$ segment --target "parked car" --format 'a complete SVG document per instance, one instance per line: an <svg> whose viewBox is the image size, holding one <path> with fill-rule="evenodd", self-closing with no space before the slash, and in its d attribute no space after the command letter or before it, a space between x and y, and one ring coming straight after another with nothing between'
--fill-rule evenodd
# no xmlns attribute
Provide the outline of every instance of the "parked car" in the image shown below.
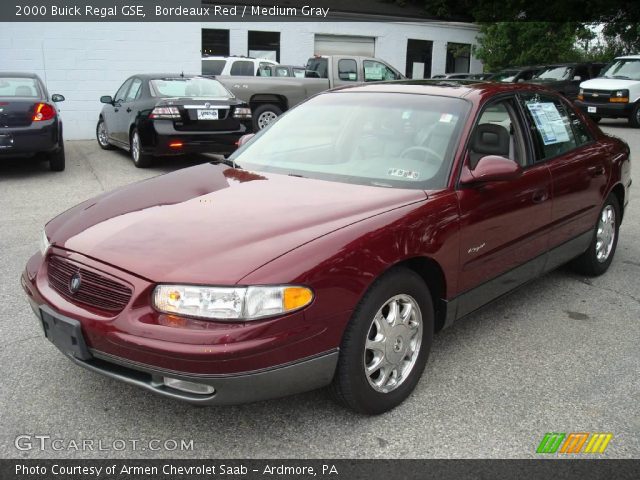
<svg viewBox="0 0 640 480"><path fill-rule="evenodd" d="M259 68L258 72L258 76L263 77L288 77L305 78L305 67L301 66L286 65L282 65L273 65L263 66Z"/></svg>
<svg viewBox="0 0 640 480"><path fill-rule="evenodd" d="M206 57L202 57L202 76L216 76L220 75L231 76L258 76L259 69L279 64L275 61L264 59L257 59L252 57L236 56L210 56Z"/></svg>
<svg viewBox="0 0 640 480"><path fill-rule="evenodd" d="M581 82L592 78L597 77L604 64L595 62L597 63L575 63L557 64L546 66L529 82L542 84L546 87L554 90L564 95L572 101L577 98L579 91L579 86Z"/></svg>
<svg viewBox="0 0 640 480"><path fill-rule="evenodd" d="M516 67L505 69L487 78L486 80L495 82L510 83L526 82L531 80L531 79L545 68L542 66L527 66L523 67Z"/></svg>
<svg viewBox="0 0 640 480"><path fill-rule="evenodd" d="M65 156L63 136L63 125L57 103L65 100L64 96L57 94L49 95L46 87L39 77L33 73L0 72L0 159L14 157L32 157L36 155L43 155L48 159L51 171L63 171L65 167Z"/></svg>
<svg viewBox="0 0 640 480"><path fill-rule="evenodd" d="M469 79L480 80L487 80L492 76L496 74L492 72L486 72L484 73L480 73L472 74Z"/></svg>
<svg viewBox="0 0 640 480"><path fill-rule="evenodd" d="M84 202L51 220L44 229L41 249L28 262L21 282L47 337L77 365L168 397L203 405L255 401L330 385L336 399L357 411L375 415L399 405L414 389L425 367L434 332L547 271L569 262L584 275L602 275L612 263L629 196L630 176L629 148L622 140L607 135L562 96L536 85L469 84L449 85L409 81L356 86L322 93L293 109L266 130L244 140L227 165L208 163L146 180ZM66 390L83 388L78 382Z"/></svg>
<svg viewBox="0 0 640 480"><path fill-rule="evenodd" d="M603 69L599 78L592 79L581 83L578 98L576 104L583 111L587 113L597 122L602 118L627 118L631 126L640 129L640 55L617 57L612 63Z"/></svg>
<svg viewBox="0 0 640 480"><path fill-rule="evenodd" d="M258 131L266 127L284 112L306 99L320 92L334 87L352 85L357 83L401 79L406 77L382 60L374 58L344 55L333 56L315 56L309 59L306 65L305 78L253 78L217 77L225 86L239 98L248 103L252 110L254 131Z"/></svg>
<svg viewBox="0 0 640 480"><path fill-rule="evenodd" d="M250 130L251 112L247 104L237 99L217 80L203 77L179 74L138 74L127 79L113 96L101 96L100 101L105 104L100 114L96 128L97 141L102 149L117 147L129 151L136 167L146 167L151 164L154 156L163 156L202 152L229 154L235 150L238 139Z"/></svg>
<svg viewBox="0 0 640 480"><path fill-rule="evenodd" d="M450 73L446 74L438 74L431 77L431 79L469 79L473 76L472 75L471 73Z"/></svg>

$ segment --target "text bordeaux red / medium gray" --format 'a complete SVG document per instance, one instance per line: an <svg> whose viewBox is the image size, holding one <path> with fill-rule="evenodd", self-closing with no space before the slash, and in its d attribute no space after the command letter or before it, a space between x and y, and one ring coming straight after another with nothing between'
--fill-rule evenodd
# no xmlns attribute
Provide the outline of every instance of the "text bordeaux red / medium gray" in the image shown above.
<svg viewBox="0 0 640 480"><path fill-rule="evenodd" d="M313 97L243 144L229 161L196 166L127 186L84 202L47 223L40 251L29 260L21 281L48 338L76 364L163 395L200 404L229 404L282 396L329 385L337 400L357 411L375 415L399 405L414 390L426 363L434 332L543 273L568 262L585 275L604 274L613 259L631 185L629 149L625 142L607 135L561 96L536 85L520 85L395 82L339 89Z"/></svg>

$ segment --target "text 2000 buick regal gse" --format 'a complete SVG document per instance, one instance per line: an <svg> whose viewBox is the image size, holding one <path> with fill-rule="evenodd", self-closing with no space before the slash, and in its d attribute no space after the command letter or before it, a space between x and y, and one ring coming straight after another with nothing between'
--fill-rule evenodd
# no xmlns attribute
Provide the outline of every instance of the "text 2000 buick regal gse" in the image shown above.
<svg viewBox="0 0 640 480"><path fill-rule="evenodd" d="M630 186L629 148L622 141L608 136L565 99L536 85L452 84L398 82L345 88L322 94L293 109L240 148L231 159L237 167L212 162L130 185L82 203L47 223L40 250L29 261L21 281L48 339L80 366L167 396L201 404L226 404L270 398L330 385L337 399L357 411L373 414L387 411L402 402L415 387L424 368L435 331L540 274L569 261L584 274L604 274L613 258Z"/></svg>

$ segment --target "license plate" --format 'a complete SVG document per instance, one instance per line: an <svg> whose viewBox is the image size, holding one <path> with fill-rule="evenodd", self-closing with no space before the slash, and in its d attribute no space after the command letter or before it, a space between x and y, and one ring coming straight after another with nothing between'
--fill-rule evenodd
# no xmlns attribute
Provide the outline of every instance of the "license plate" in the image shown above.
<svg viewBox="0 0 640 480"><path fill-rule="evenodd" d="M75 320L54 314L47 310L41 307L40 314L42 324L46 338L50 341L60 350L66 355L77 358L81 360L88 360L92 357L87 348L82 332L80 322Z"/></svg>
<svg viewBox="0 0 640 480"><path fill-rule="evenodd" d="M9 148L13 146L13 138L11 135L5 134L1 134L0 137L0 148Z"/></svg>
<svg viewBox="0 0 640 480"><path fill-rule="evenodd" d="M597 111L597 107L593 106L591 106L587 107L588 114L589 113L596 113Z"/></svg>
<svg viewBox="0 0 640 480"><path fill-rule="evenodd" d="M199 109L198 111L197 109L197 119L200 120L218 120L218 110L213 109L203 110Z"/></svg>

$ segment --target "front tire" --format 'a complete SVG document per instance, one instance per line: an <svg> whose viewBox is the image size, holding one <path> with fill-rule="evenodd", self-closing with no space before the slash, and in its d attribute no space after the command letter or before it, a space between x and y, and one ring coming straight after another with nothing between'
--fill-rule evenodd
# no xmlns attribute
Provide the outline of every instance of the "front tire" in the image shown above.
<svg viewBox="0 0 640 480"><path fill-rule="evenodd" d="M134 164L138 168L144 168L149 167L152 163L153 159L151 155L145 154L142 151L142 145L140 137L137 129L133 129L130 136L130 154Z"/></svg>
<svg viewBox="0 0 640 480"><path fill-rule="evenodd" d="M590 116L591 120L595 123L598 124L602 119L602 117L598 116Z"/></svg>
<svg viewBox="0 0 640 480"><path fill-rule="evenodd" d="M253 124L254 131L257 132L265 128L273 122L282 114L282 110L278 106L271 104L263 104L258 107L252 112Z"/></svg>
<svg viewBox="0 0 640 480"><path fill-rule="evenodd" d="M607 271L613 259L617 245L620 222L620 207L617 198L614 194L610 194L606 200L602 208L595 226L592 240L587 250L581 255L572 261L572 266L578 273L589 276L597 276L601 275Z"/></svg>
<svg viewBox="0 0 640 480"><path fill-rule="evenodd" d="M635 104L635 105L629 118L629 123L631 127L636 128L640 128L640 101Z"/></svg>
<svg viewBox="0 0 640 480"><path fill-rule="evenodd" d="M105 123L103 118L100 118L96 126L96 138L99 145L103 150L111 150L114 148L109 142L108 138L108 134Z"/></svg>
<svg viewBox="0 0 640 480"><path fill-rule="evenodd" d="M429 291L423 280L414 272L405 268L396 268L385 274L373 284L356 308L343 336L336 373L330 388L335 400L361 414L381 414L394 408L405 400L415 388L425 367L433 337L434 323L434 308Z"/></svg>

